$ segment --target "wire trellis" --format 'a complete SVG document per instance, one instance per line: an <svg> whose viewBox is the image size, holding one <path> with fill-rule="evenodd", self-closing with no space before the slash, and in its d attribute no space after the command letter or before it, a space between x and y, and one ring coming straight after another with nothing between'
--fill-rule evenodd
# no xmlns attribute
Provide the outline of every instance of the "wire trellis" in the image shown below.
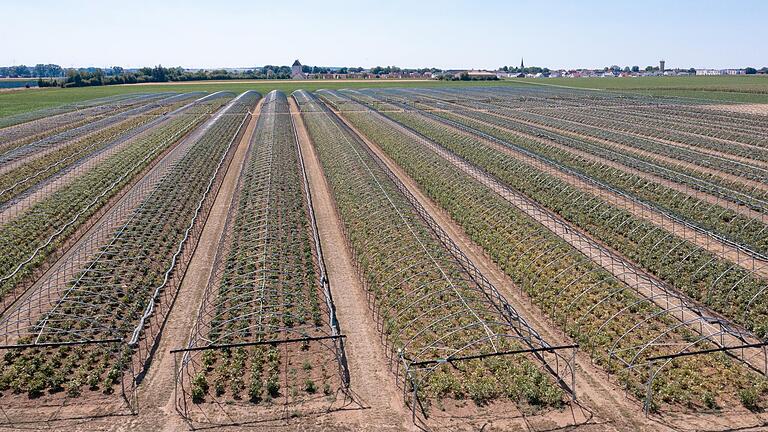
<svg viewBox="0 0 768 432"><path fill-rule="evenodd" d="M396 177L351 130L306 92L298 91L293 94L314 137L342 219L345 236L362 280L385 343L389 349L391 366L401 383L416 422L424 426L427 414L420 393L432 375L454 361L459 362L466 357L478 360L494 356L515 355L532 356L565 392L575 398L572 356L576 346L551 346L521 317L420 205Z"/></svg>
<svg viewBox="0 0 768 432"><path fill-rule="evenodd" d="M763 309L758 307L768 285L764 282L768 271L768 260L750 250L664 212L634 197L520 147L458 123L422 112L425 117L441 127L446 125L496 145L497 149L478 142L472 144L478 152L504 166L504 172L519 172L519 178L532 177L540 186L537 190L558 190L557 195L573 201L573 206L581 205L597 215L602 212L612 217L606 223L619 222L632 225L632 218L621 212L608 213L615 205L646 221L656 221L653 226L634 223L635 229L645 228L644 237L660 239L649 245L652 252L658 251L663 256L679 255L684 258L667 265L676 266L674 274L681 274L690 257L699 256L708 257L708 261L702 263L699 273L707 269L717 272L706 294L696 298L702 303L710 305L740 324L763 333L760 319ZM558 180L563 173L575 178L589 194L578 193L578 189ZM663 284L668 291L675 291L671 282L656 281L656 285ZM515 158L525 158L525 163L536 170L531 170L524 165L516 163ZM504 154L510 149L514 152L512 159ZM424 139L416 131L408 130Z"/></svg>
<svg viewBox="0 0 768 432"><path fill-rule="evenodd" d="M371 111L336 92L322 91L323 97L358 116L364 113L383 123L449 162L458 170L451 171L450 187L469 195L472 188L456 172L462 172L500 196L533 219L542 223L538 231L545 230L555 234L573 247L572 251L542 250L534 238L519 238L519 245L531 245L525 254L534 256L527 269L521 271L528 276L526 284L536 284L539 274L567 255L576 261L570 266L562 269L551 281L560 280L563 286L555 298L570 295L574 298L563 311L555 308L556 302L551 303L550 315L565 326L571 323L589 323L599 317L597 322L602 324L594 330L599 335L611 335L612 344L607 349L608 356L622 362L628 371L640 371L645 374L656 360L649 360L650 353L659 349L663 352L682 353L708 346L720 347L749 367L761 373L766 374L765 347L758 338L679 294L670 287L568 225L564 220L524 195L511 189L488 173L409 128ZM580 273L579 262L596 262L617 282L613 291L604 292L599 273ZM651 311L623 332L616 334L612 322L636 314L638 310ZM600 310L602 306L611 304L628 293L638 295L637 300L620 308L607 317ZM595 295L594 305L579 316L573 315L580 302ZM580 293L572 293L572 287L589 279L596 280ZM499 209L494 213L486 213L482 218L493 222L501 219L504 210ZM423 151L414 151L415 158L422 160L424 165L432 164ZM691 341L678 335L692 329L697 336ZM646 333L648 325L660 325L652 334ZM551 291L551 287L536 287L537 291ZM650 404L651 392L645 401Z"/></svg>
<svg viewBox="0 0 768 432"><path fill-rule="evenodd" d="M37 130L46 129L46 127L41 127L40 124L55 125L60 125L71 121L74 116L86 116L90 114L98 112L101 106L116 103L124 100L144 96L140 94L125 94L93 99L66 104L55 107L37 110L4 117L0 121L0 128L3 128L0 140L2 142L6 142L20 135L28 135L30 130ZM98 108L95 110L87 111L93 108Z"/></svg>
<svg viewBox="0 0 768 432"><path fill-rule="evenodd" d="M85 123L76 127L70 127L59 133L34 141L17 146L12 143L6 144L11 148L4 149L0 155L0 162L2 166L10 165L16 161L61 144L95 131L112 125L131 117L145 113L158 107L157 103L163 99L168 99L168 95L156 94L149 94L124 101L111 105L106 105L98 108L105 109L112 109L104 115L99 115ZM176 101L179 95L169 96Z"/></svg>
<svg viewBox="0 0 768 432"><path fill-rule="evenodd" d="M213 109L220 105L218 101L195 104L189 113L175 116L167 126L159 128L133 142L131 146L102 161L94 160L93 166L83 165L68 184L52 183L2 213L3 223L0 227L0 245L6 253L0 260L2 267L0 286L2 294L2 310L6 309L28 289L34 281L46 272L54 259L60 256L84 234L109 207L108 203L119 199L126 186L138 180L137 175L152 166L164 152L169 151L169 146L185 135ZM191 135L199 137L206 128L201 128Z"/></svg>
<svg viewBox="0 0 768 432"><path fill-rule="evenodd" d="M176 409L191 424L238 424L269 421L285 417L288 412L323 412L352 402L346 356L326 273L300 149L284 93L274 91L266 95L246 157L246 164L239 179L214 263L188 347L173 351L178 367L176 378ZM259 404L270 399L276 403Z"/></svg>
<svg viewBox="0 0 768 432"><path fill-rule="evenodd" d="M98 226L24 298L1 318L3 349L13 352L14 356L6 358L2 372L6 374L25 362L33 362L33 370L44 371L59 361L61 372L66 373L64 384L44 375L40 386L53 392L62 386L66 391L62 403L76 405L76 397L85 390L79 374L91 371L86 377L90 391L99 390L106 394L114 392L113 386L120 381L120 394L133 412L138 409L135 386L143 377L211 207L235 148L234 144L242 135L248 112L259 98L256 92L246 92L236 98L165 156L100 221ZM32 396L34 380L24 390ZM76 357L68 350L77 345ZM39 358L47 352L56 354Z"/></svg>

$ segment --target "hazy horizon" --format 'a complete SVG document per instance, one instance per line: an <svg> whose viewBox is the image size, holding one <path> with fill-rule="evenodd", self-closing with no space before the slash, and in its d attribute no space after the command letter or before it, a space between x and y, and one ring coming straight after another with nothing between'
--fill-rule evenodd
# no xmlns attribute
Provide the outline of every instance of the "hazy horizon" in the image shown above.
<svg viewBox="0 0 768 432"><path fill-rule="evenodd" d="M710 1L680 1L672 3L659 0L622 4L602 2L525 2L477 1L406 2L402 0L348 4L321 4L299 0L286 4L259 4L238 0L217 4L196 0L174 0L158 4L143 0L106 6L95 1L63 3L45 0L29 4L13 3L5 6L0 35L0 65L52 63L65 67L98 67L119 66L130 68L157 65L212 69L291 64L295 58L308 65L369 67L393 65L408 68L435 67L443 69L493 68L518 65L523 57L526 65L554 68L600 68L611 65L638 66L656 65L665 58L667 68L709 67L713 68L762 67L768 63L768 46L753 36L768 15L768 2L750 0L733 3Z"/></svg>

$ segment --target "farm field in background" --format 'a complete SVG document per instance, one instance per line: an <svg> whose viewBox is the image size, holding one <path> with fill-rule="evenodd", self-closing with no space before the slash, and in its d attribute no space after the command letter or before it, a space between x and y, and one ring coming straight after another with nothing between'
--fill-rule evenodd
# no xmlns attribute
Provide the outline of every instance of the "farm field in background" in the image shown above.
<svg viewBox="0 0 768 432"><path fill-rule="evenodd" d="M545 85L637 92L652 95L686 97L737 102L768 103L768 78L761 76L743 76L728 77L706 76L702 77L648 77L611 79L607 78L591 78L509 79L487 82L458 82L426 80L362 80L294 81L278 80L181 82L161 84L155 83L147 84L73 88L67 89L35 89L0 92L0 117L97 98L141 92L158 92L227 91L240 92L251 89L265 94L272 90L280 90L287 94L299 88L307 90L380 87L451 87Z"/></svg>
<svg viewBox="0 0 768 432"><path fill-rule="evenodd" d="M208 92L225 91L240 92L252 90L265 94L273 90L279 90L288 94L297 89L306 89L310 91L325 88L337 89L344 88L361 88L375 86L391 87L472 86L503 85L519 85L515 83L499 81L485 82L458 82L427 80L329 80L302 81L282 80L254 80L252 81L212 81L180 82L159 84L155 83L141 84L85 87L62 89L48 88L19 91L0 92L0 118L29 111L52 107L59 105L85 101L90 99L137 93L174 92L187 92L204 91Z"/></svg>
<svg viewBox="0 0 768 432"><path fill-rule="evenodd" d="M319 430L546 430L570 428L599 431L757 428L768 424L768 115L768 80L763 77L646 78L511 80L481 83L426 81L271 81L162 84L0 92L0 427L104 430L120 422L134 430L218 427Z"/></svg>
<svg viewBox="0 0 768 432"><path fill-rule="evenodd" d="M508 80L538 85L536 84L620 91L625 91L658 96L681 97L751 103L768 103L768 76L757 75L753 76L699 76L677 77L638 77L616 78L560 78L538 79L512 79Z"/></svg>

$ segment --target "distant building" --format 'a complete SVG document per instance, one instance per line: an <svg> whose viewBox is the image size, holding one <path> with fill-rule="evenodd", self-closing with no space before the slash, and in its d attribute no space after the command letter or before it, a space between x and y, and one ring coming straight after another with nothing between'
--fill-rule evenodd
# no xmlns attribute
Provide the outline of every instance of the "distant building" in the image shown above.
<svg viewBox="0 0 768 432"><path fill-rule="evenodd" d="M696 69L696 76L727 75L742 75L747 72L743 69Z"/></svg>
<svg viewBox="0 0 768 432"><path fill-rule="evenodd" d="M445 72L451 74L457 79L461 78L462 74L466 73L469 78L482 79L492 79L492 77L498 77L497 73L488 71L480 70L452 70Z"/></svg>
<svg viewBox="0 0 768 432"><path fill-rule="evenodd" d="M302 66L298 59L296 59L292 65L291 70L291 78L294 79L305 79L306 77L303 72L302 70Z"/></svg>
<svg viewBox="0 0 768 432"><path fill-rule="evenodd" d="M492 72L486 71L475 70L471 70L467 72L470 78L487 78L496 77L496 74Z"/></svg>
<svg viewBox="0 0 768 432"><path fill-rule="evenodd" d="M696 75L698 76L717 75L721 75L720 70L714 69L696 69Z"/></svg>
<svg viewBox="0 0 768 432"><path fill-rule="evenodd" d="M659 61L659 69L662 74L664 73L665 69L665 59L664 61L663 59Z"/></svg>

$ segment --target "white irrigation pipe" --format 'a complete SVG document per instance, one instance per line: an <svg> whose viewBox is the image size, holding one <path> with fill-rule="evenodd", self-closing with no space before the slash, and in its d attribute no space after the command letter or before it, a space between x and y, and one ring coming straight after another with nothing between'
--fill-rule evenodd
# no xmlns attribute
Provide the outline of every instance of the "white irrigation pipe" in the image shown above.
<svg viewBox="0 0 768 432"><path fill-rule="evenodd" d="M164 274L163 282L156 288L146 307L143 315L134 330L128 345L135 346L138 342L139 337L147 319L151 316L154 311L155 303L161 292L169 282L170 274L174 269L177 261L199 215L204 202L211 190L214 182L233 144L249 117L245 114L237 130L230 140L226 150L221 157L214 173L209 180L207 188L198 203L195 213L186 230L184 236L180 241L176 251L172 258L172 262ZM218 114L214 119L217 120L234 106L236 102L251 91L243 93L230 102L229 106Z"/></svg>

